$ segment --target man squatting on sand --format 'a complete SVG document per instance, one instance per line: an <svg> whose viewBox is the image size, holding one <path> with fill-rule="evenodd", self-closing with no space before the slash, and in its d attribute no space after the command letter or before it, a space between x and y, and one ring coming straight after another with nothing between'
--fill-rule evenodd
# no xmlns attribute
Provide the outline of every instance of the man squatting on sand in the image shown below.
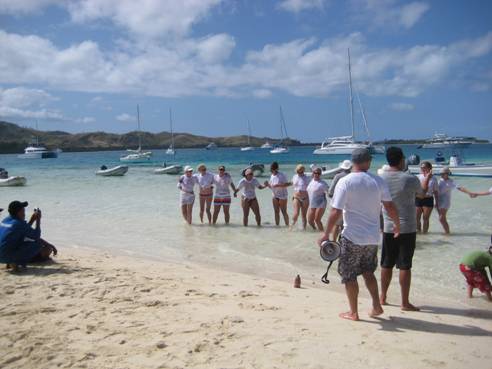
<svg viewBox="0 0 492 369"><path fill-rule="evenodd" d="M332 207L324 234L319 240L319 246L324 241L329 239L333 229L343 212L344 222L344 228L341 235L341 254L339 259L338 270L345 288L349 303L350 311L339 314L342 319L359 320L358 307L358 297L359 289L357 278L361 274L372 299L372 308L368 314L373 317L384 313L380 301L377 282L374 273L377 268L377 252L380 239L380 220L381 202L394 223L393 234L396 239L400 234L400 222L396 208L393 203L387 185L382 178L368 173L371 163L372 157L367 149L355 149L352 154L353 172L341 179L336 187L332 202Z"/></svg>

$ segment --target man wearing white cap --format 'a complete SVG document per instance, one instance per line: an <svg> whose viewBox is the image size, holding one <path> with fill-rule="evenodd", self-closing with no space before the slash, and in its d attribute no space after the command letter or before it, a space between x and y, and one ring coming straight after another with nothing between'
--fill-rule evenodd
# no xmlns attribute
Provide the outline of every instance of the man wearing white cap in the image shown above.
<svg viewBox="0 0 492 369"><path fill-rule="evenodd" d="M194 186L198 184L198 180L193 174L193 168L190 166L186 166L184 169L185 174L180 177L177 187L180 189L180 201L182 213L184 219L188 224L192 224L192 212L194 201L195 201Z"/></svg>
<svg viewBox="0 0 492 369"><path fill-rule="evenodd" d="M352 162L349 160L344 160L338 167L343 170L336 174L333 179L330 186L328 193L328 197L332 200L334 193L335 189L340 179L350 174L352 166ZM337 221L335 229L333 233L333 239L336 240L341 231L341 229L343 226L343 219L341 218Z"/></svg>

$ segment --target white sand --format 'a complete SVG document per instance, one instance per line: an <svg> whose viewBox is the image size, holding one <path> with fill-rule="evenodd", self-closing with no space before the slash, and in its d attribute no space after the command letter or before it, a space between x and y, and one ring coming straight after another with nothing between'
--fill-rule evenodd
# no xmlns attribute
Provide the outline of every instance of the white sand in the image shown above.
<svg viewBox="0 0 492 369"><path fill-rule="evenodd" d="M309 284L300 289L294 289L291 284L195 266L160 263L112 255L97 251L68 249L51 265L32 267L18 276L2 270L0 274L0 368L217 368L380 368L490 368L492 364L492 303L485 309L439 305L427 300L424 313L402 313L397 306L388 306L381 319L368 318L369 301L363 298L360 302L362 322L351 322L338 318L338 313L346 309L345 295L333 291L333 287L315 288ZM332 275L334 285L339 283L334 271ZM392 290L396 302L399 292Z"/></svg>

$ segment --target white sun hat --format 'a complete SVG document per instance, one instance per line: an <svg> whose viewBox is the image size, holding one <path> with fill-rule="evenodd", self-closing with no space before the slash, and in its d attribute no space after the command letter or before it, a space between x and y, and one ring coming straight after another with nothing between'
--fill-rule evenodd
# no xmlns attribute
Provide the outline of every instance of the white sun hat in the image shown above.
<svg viewBox="0 0 492 369"><path fill-rule="evenodd" d="M344 170L348 170L351 169L352 165L352 162L349 160L345 160L339 164L339 168Z"/></svg>
<svg viewBox="0 0 492 369"><path fill-rule="evenodd" d="M189 171L193 172L193 167L192 167L188 165L186 166L185 166L184 170L185 174L187 172L191 172Z"/></svg>

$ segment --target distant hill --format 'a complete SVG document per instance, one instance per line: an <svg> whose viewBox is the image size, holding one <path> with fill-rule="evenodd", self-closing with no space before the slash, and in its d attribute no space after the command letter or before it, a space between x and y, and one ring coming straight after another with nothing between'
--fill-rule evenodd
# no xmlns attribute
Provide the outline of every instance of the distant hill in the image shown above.
<svg viewBox="0 0 492 369"><path fill-rule="evenodd" d="M138 144L138 132L134 131L124 134L119 134L100 132L79 133L73 134L61 131L39 131L34 129L21 127L13 123L0 121L0 153L22 153L25 147L37 136L42 144L51 149L60 148L64 151L89 151L122 150L129 148L136 148ZM213 141L220 147L238 147L247 145L247 135L224 137L218 137L214 138L183 133L174 133L175 148L200 148L206 146ZM171 136L170 132L151 133L142 131L142 148L151 149L167 148L170 144ZM267 141L271 143L278 142L278 139L263 137L251 137L251 146L260 146ZM302 143L297 140L289 139L284 142L290 146L296 146Z"/></svg>

